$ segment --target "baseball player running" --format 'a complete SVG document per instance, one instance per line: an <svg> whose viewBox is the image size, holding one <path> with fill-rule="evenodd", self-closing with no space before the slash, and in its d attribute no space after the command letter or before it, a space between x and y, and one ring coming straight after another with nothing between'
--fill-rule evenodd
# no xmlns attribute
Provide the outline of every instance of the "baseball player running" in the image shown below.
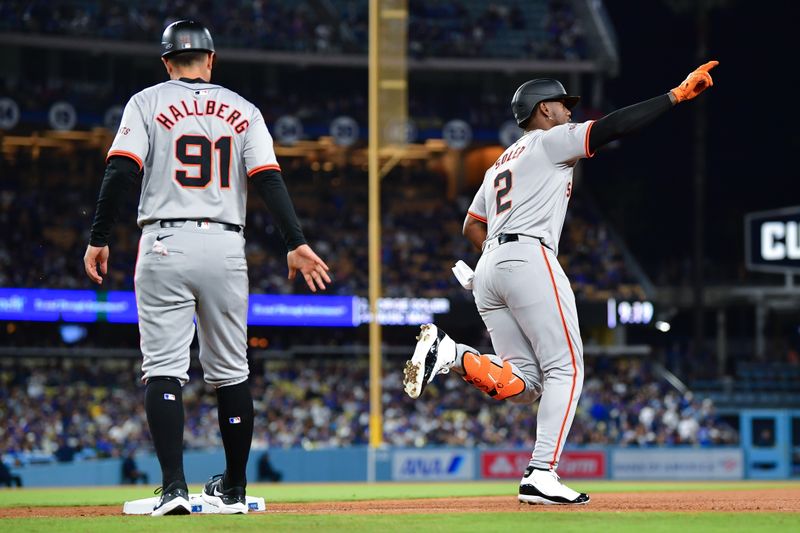
<svg viewBox="0 0 800 533"><path fill-rule="evenodd" d="M597 149L648 124L677 104L694 98L713 84L709 71L719 63L712 60L690 73L686 80L666 94L623 108L598 120L578 124L570 122L571 110L580 97L568 95L561 83L553 79L532 79L519 87L511 100L513 115L525 134L505 151L488 170L466 216L462 232L482 253L474 274L462 263L453 269L466 288L472 288L476 304L490 335L496 354L483 354L469 346L457 343L433 324L423 324L413 356L404 369L405 393L416 399L436 375L453 371L494 399L530 404L540 398L535 448L520 483L518 499L531 504L586 504L591 498L563 485L555 471L574 416L583 383L583 350L574 295L557 258L558 244L573 184L573 171L579 159L592 157Z"/></svg>
<svg viewBox="0 0 800 533"><path fill-rule="evenodd" d="M201 497L224 513L246 513L246 468L253 431L253 404L248 382L246 327L248 307L248 276L243 237L248 181L256 188L268 206L289 250L287 260L290 280L300 271L311 290L326 289L328 267L307 245L280 172L269 133L259 109L236 93L210 82L216 54L210 32L199 23L185 20L168 25L162 36L162 61L171 79L138 92L127 102L119 129L109 151L89 243L84 258L86 274L99 285L107 271L109 234L130 185L143 173L137 223L142 229L135 273L146 412L152 439L162 470L161 496L153 511L154 516L191 513L183 466L183 440L184 418L181 389L188 379L190 344L197 329L204 380L216 388L219 424L226 457L226 471L207 482Z"/></svg>

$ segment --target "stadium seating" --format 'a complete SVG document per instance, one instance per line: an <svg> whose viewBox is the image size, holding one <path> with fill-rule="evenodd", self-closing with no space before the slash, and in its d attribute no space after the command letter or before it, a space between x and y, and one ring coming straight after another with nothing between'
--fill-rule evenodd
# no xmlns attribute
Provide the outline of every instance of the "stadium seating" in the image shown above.
<svg viewBox="0 0 800 533"><path fill-rule="evenodd" d="M0 417L6 422L0 430L0 454L11 464L118 457L133 449L149 450L151 446L146 424L138 360L38 360L0 359ZM738 443L738 433L717 416L712 400L690 393L680 394L664 382L642 360L591 358L586 361L587 378L569 441L576 445L609 444L624 446L712 446ZM302 447L308 449L364 444L368 441L369 371L364 361L305 359L290 361L255 361L250 368L256 415L254 447ZM401 360L387 360L384 369L384 440L388 445L407 446L443 445L460 446L487 445L533 447L536 429L536 407L491 401L453 375L439 379L426 389L424 400L410 401L401 388ZM185 445L189 450L220 447L214 391L203 383L197 365L190 369L191 381L182 389L186 408Z"/></svg>
<svg viewBox="0 0 800 533"><path fill-rule="evenodd" d="M17 160L2 162L7 176L0 187L5 200L0 206L0 220L11 230L3 233L0 250L15 250L15 254L0 252L0 284L7 287L84 288L89 286L79 260L87 235L103 170L102 154L89 151L72 162L86 174L73 174L58 158L45 155L33 166L23 153ZM473 191L466 191L453 202L446 200L444 177L419 162L399 167L384 180L383 257L384 295L399 297L448 297L461 300L469 297L450 274L450 266L460 258L474 265L479 257L459 232ZM284 174L308 239L326 259L334 273L333 294L367 295L366 173L360 167L321 167L299 157L283 160ZM640 282L622 259L618 246L598 214L591 210L578 189L573 199L562 239L560 260L571 277L578 298L603 299L613 296L643 297ZM260 293L304 292L302 284L292 286L285 282L284 246L262 202L254 194L248 212L246 236L252 292ZM137 195L134 191L114 231L107 290L131 290L138 234L134 221ZM435 226L446 230L432 237L427 229ZM29 266L25 269L16 268L20 262ZM62 190L63 194L50 194L53 189Z"/></svg>
<svg viewBox="0 0 800 533"><path fill-rule="evenodd" d="M259 3L241 1L199 6L173 6L152 0L132 4L119 1L97 3L84 0L51 2L4 2L0 11L0 31L8 31L138 41L149 35L157 38L166 24L179 18L194 18L210 26L218 46L309 53L365 53L367 46L366 26L368 3L364 0L335 0L325 3L300 3L289 0L281 0ZM524 2L497 2L487 3L480 0L446 0L430 1L410 0L409 50L412 57L496 57L500 58L579 59L585 56L579 24L568 3L560 0L541 0Z"/></svg>
<svg viewBox="0 0 800 533"><path fill-rule="evenodd" d="M770 360L766 361L737 361L735 375L728 379L710 379L694 380L691 387L712 399L720 407L780 408L793 407L800 407L800 367L797 363Z"/></svg>

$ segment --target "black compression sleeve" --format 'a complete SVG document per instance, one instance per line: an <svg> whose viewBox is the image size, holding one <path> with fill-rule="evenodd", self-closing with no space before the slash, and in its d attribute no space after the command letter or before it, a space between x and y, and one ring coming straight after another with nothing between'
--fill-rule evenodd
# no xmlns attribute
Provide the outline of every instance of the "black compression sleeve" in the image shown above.
<svg viewBox="0 0 800 533"><path fill-rule="evenodd" d="M589 136L589 148L591 153L612 141L631 133L650 123L673 107L669 93L620 109L609 114L596 121L592 126Z"/></svg>
<svg viewBox="0 0 800 533"><path fill-rule="evenodd" d="M250 179L257 191L264 201L285 241L288 250L293 250L299 246L306 243L301 227L280 171L276 170L264 170L253 175Z"/></svg>
<svg viewBox="0 0 800 533"><path fill-rule="evenodd" d="M98 197L94 219L91 231L90 245L101 247L107 245L112 227L116 221L120 207L124 202L130 187L137 182L140 174L138 164L130 158L122 156L114 156L109 159Z"/></svg>

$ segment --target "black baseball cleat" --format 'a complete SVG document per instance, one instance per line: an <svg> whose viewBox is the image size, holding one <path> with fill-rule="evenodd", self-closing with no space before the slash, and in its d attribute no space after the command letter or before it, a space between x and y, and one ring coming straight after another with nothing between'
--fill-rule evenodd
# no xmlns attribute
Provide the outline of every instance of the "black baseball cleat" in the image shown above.
<svg viewBox="0 0 800 533"><path fill-rule="evenodd" d="M158 487L153 493L161 495L159 499L150 516L181 515L191 514L191 505L189 501L188 489L185 483L178 482L174 482L168 487Z"/></svg>
<svg viewBox="0 0 800 533"><path fill-rule="evenodd" d="M436 375L448 373L456 358L456 346L453 340L434 324L425 324L421 326L414 353L411 359L406 362L403 382L405 392L413 399L418 398L428 383L432 381Z"/></svg>
<svg viewBox="0 0 800 533"><path fill-rule="evenodd" d="M528 466L520 483L518 499L522 503L535 504L580 505L590 503L589 494L579 493L562 484L557 474L552 470L541 470Z"/></svg>
<svg viewBox="0 0 800 533"><path fill-rule="evenodd" d="M244 487L232 487L225 489L223 486L223 474L219 474L212 477L205 485L202 494L202 499L206 502L218 508L220 514L246 514L248 510L246 499L246 492Z"/></svg>

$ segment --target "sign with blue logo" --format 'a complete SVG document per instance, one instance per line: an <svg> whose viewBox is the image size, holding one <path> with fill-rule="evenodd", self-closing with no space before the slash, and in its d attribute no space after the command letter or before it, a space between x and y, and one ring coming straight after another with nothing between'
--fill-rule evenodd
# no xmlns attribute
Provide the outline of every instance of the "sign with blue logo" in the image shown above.
<svg viewBox="0 0 800 533"><path fill-rule="evenodd" d="M398 481L470 480L474 478L474 468L473 453L467 449L462 451L456 450L400 450L393 453L392 462L392 479Z"/></svg>
<svg viewBox="0 0 800 533"><path fill-rule="evenodd" d="M137 323L136 294L126 291L108 291L52 289L0 288L0 320L14 321ZM271 326L348 327L355 327L371 321L367 299L356 296L322 295L286 295L252 294L249 298L248 324ZM447 314L450 310L450 301L445 298L381 298L379 302L379 319L383 325L416 325L434 321L434 314Z"/></svg>

